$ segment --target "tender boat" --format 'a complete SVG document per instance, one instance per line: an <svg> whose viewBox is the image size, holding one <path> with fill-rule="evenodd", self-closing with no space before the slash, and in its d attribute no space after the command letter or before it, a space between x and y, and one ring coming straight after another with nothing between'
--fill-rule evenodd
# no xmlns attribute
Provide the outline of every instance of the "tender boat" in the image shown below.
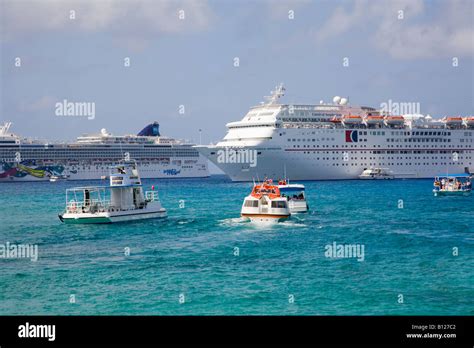
<svg viewBox="0 0 474 348"><path fill-rule="evenodd" d="M442 175L435 177L433 192L435 196L462 195L467 196L471 194L472 185L471 178L470 174L464 173L466 174Z"/></svg>
<svg viewBox="0 0 474 348"><path fill-rule="evenodd" d="M342 122L346 125L350 125L361 124L362 122L362 117L358 115L346 115L342 117Z"/></svg>
<svg viewBox="0 0 474 348"><path fill-rule="evenodd" d="M269 222L274 223L288 219L291 214L288 203L287 198L282 196L279 187L273 184L271 180L267 180L261 184L254 184L251 194L247 196L244 200L241 211L241 216L248 219L253 222Z"/></svg>
<svg viewBox="0 0 474 348"><path fill-rule="evenodd" d="M384 122L384 116L378 115L370 115L365 118L365 123L368 125L382 125Z"/></svg>
<svg viewBox="0 0 474 348"><path fill-rule="evenodd" d="M466 117L464 121L464 122L467 128L468 127L472 127L470 128L474 127L474 117Z"/></svg>
<svg viewBox="0 0 474 348"><path fill-rule="evenodd" d="M50 182L55 182L59 181L66 180L70 177L66 175L51 175L49 179Z"/></svg>
<svg viewBox="0 0 474 348"><path fill-rule="evenodd" d="M446 117L443 119L445 122L447 126L454 126L454 127L462 125L463 121L463 118L459 116L453 116L451 117Z"/></svg>
<svg viewBox="0 0 474 348"><path fill-rule="evenodd" d="M403 116L386 116L385 118L385 122L387 126L400 126L404 125L405 119Z"/></svg>
<svg viewBox="0 0 474 348"><path fill-rule="evenodd" d="M167 216L166 209L162 207L157 193L152 185L152 190L144 193L138 171L137 164L135 161L126 161L121 164L114 166L110 168L110 186L103 186L77 187L66 190L66 207L64 212L58 216L62 222L69 223L110 223L139 220L153 218L163 218Z"/></svg>
<svg viewBox="0 0 474 348"><path fill-rule="evenodd" d="M281 196L287 198L290 211L291 214L298 213L306 213L309 208L306 200L305 191L305 186L301 184L290 184L288 179L278 181L278 187L280 191Z"/></svg>
<svg viewBox="0 0 474 348"><path fill-rule="evenodd" d="M360 179L367 180L381 180L386 179L390 180L395 178L393 172L386 168L372 168L370 169L365 169L359 176Z"/></svg>

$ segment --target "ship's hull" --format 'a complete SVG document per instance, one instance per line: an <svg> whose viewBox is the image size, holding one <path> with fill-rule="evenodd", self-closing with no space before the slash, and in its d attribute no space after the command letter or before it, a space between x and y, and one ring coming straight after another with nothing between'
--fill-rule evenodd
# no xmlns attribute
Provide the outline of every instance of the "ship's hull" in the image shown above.
<svg viewBox="0 0 474 348"><path fill-rule="evenodd" d="M195 147L234 181L249 181L267 178L277 179L287 177L295 181L310 180L342 180L359 179L364 170L377 167L388 168L396 179L432 178L442 172L461 173L474 169L473 145L465 139L471 140L473 132L464 130L449 131L451 136L437 136L436 142L411 144L406 142L410 137L391 136L390 130L384 130L386 136L368 136L365 129L360 137L348 138L345 132L356 132L356 130L323 130L289 129L282 130L278 129L272 135L271 140L262 141L256 145L248 146L242 140L242 146L225 146L221 144ZM256 161L250 164L226 154L233 150L257 153ZM394 143L387 141L387 137L398 140ZM295 144L294 139L301 140Z"/></svg>
<svg viewBox="0 0 474 348"><path fill-rule="evenodd" d="M4 163L0 164L0 182L12 182L49 181L52 175L66 175L68 180L97 180L108 175L109 171L109 167L114 164L112 162L91 164L70 164L40 165L24 165L18 166L14 163ZM201 159L191 165L177 165L158 163L138 163L138 167L140 171L142 178L200 178L209 176L206 159ZM2 166L5 168L1 171Z"/></svg>

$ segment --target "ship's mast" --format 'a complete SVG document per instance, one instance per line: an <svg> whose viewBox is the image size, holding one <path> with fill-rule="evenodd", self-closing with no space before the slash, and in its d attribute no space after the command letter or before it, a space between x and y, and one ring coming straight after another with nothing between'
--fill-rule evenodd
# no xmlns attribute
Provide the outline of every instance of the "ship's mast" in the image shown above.
<svg viewBox="0 0 474 348"><path fill-rule="evenodd" d="M274 90L270 92L272 94L269 96L265 96L264 98L266 102L267 105L271 105L276 103L280 97L284 96L286 90L283 85L283 83L280 83L280 84L276 86Z"/></svg>
<svg viewBox="0 0 474 348"><path fill-rule="evenodd" d="M8 133L9 129L10 128L12 123L10 122L5 122L3 126L1 127L0 128L0 135L6 135Z"/></svg>

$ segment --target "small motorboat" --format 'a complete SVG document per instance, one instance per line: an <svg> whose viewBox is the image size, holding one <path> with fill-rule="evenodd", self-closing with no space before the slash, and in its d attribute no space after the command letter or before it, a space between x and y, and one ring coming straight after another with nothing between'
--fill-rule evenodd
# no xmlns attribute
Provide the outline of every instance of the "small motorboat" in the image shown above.
<svg viewBox="0 0 474 348"><path fill-rule="evenodd" d="M66 207L63 213L59 214L59 218L62 222L69 223L110 223L131 221L154 218L163 218L167 216L166 209L162 207L157 191L155 191L153 185L151 191L144 192L141 181L135 161L126 161L121 164L114 166L110 168L110 186L99 186L77 187L66 190Z"/></svg>
<svg viewBox="0 0 474 348"><path fill-rule="evenodd" d="M309 208L306 200L305 191L305 186L301 184L290 184L288 179L278 181L278 187L282 196L287 198L289 207L291 214L298 213L306 213Z"/></svg>
<svg viewBox="0 0 474 348"><path fill-rule="evenodd" d="M472 186L471 175L466 173L464 174L442 175L435 177L434 186L433 192L434 196L443 196L460 195L467 196L471 194Z"/></svg>
<svg viewBox="0 0 474 348"><path fill-rule="evenodd" d="M276 223L288 219L291 214L289 207L287 198L282 196L278 185L273 185L272 180L267 180L261 184L254 184L251 194L245 197L241 211L241 216L248 219L253 222L257 222Z"/></svg>
<svg viewBox="0 0 474 348"><path fill-rule="evenodd" d="M50 182L54 182L68 180L69 176L67 175L51 175L49 179Z"/></svg>
<svg viewBox="0 0 474 348"><path fill-rule="evenodd" d="M359 176L360 179L365 180L390 180L395 178L395 176L392 171L386 168L372 168L368 169L365 169Z"/></svg>

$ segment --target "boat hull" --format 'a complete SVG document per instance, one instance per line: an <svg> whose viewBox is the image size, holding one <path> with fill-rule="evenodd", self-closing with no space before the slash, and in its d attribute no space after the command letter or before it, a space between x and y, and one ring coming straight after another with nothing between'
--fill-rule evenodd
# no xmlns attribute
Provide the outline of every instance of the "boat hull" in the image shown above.
<svg viewBox="0 0 474 348"><path fill-rule="evenodd" d="M433 190L434 197L435 196L469 196L471 195L471 191L447 191Z"/></svg>
<svg viewBox="0 0 474 348"><path fill-rule="evenodd" d="M300 213L306 213L308 210L308 205L306 201L297 202L295 201L290 200L288 203L291 214Z"/></svg>
<svg viewBox="0 0 474 348"><path fill-rule="evenodd" d="M364 180L391 180L395 179L395 177L394 175L376 176L377 175L370 176L372 175L362 176L363 175L359 176L359 179Z"/></svg>
<svg viewBox="0 0 474 348"><path fill-rule="evenodd" d="M263 223L277 223L283 221L284 221L290 218L290 215L267 214L258 214L242 213L240 217L248 219L252 222Z"/></svg>
<svg viewBox="0 0 474 348"><path fill-rule="evenodd" d="M59 219L63 222L67 224L95 224L114 223L143 220L145 219L166 218L168 214L164 208L159 210L153 211L144 211L140 210L140 212L117 212L113 213L107 212L96 213L92 214L92 213L87 214L83 213L79 214L67 213L59 215Z"/></svg>

